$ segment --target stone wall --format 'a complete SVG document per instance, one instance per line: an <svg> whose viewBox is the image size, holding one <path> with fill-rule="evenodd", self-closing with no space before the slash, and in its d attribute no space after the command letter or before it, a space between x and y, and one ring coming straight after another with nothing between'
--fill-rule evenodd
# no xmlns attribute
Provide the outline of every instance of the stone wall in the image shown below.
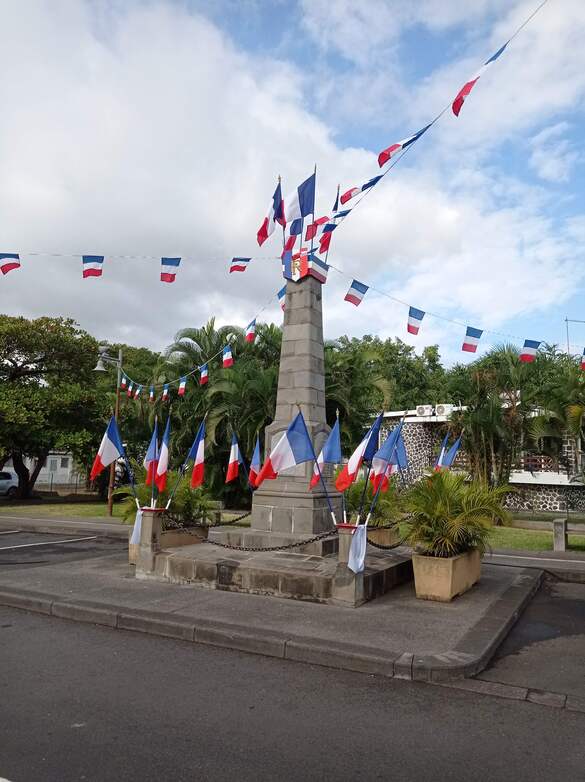
<svg viewBox="0 0 585 782"><path fill-rule="evenodd" d="M581 512L585 511L585 486L579 485L558 486L526 484L514 484L516 490L507 494L506 505L509 510L566 512L568 502L569 510Z"/></svg>
<svg viewBox="0 0 585 782"><path fill-rule="evenodd" d="M413 482L430 469L435 462L440 448L440 444L443 436L444 424L423 422L404 423L402 432L409 462L409 467L404 477L409 482ZM380 443L384 441L391 430L397 425L397 421L388 422L384 421L381 428Z"/></svg>

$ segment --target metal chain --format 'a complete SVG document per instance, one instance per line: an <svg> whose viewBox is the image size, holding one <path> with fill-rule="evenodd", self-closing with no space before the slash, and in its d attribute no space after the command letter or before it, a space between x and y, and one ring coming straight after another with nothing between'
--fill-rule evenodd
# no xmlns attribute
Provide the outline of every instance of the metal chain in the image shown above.
<svg viewBox="0 0 585 782"><path fill-rule="evenodd" d="M406 539L401 540L394 544L386 545L375 543L368 537L367 540L368 544L377 549L385 550L389 550L394 549L405 544Z"/></svg>
<svg viewBox="0 0 585 782"><path fill-rule="evenodd" d="M278 546L266 547L258 547L231 545L208 539L201 539L205 542L223 548L240 551L249 552L259 552L282 551L296 548L310 544L318 541L335 537L338 534L336 530L330 530L304 540Z"/></svg>

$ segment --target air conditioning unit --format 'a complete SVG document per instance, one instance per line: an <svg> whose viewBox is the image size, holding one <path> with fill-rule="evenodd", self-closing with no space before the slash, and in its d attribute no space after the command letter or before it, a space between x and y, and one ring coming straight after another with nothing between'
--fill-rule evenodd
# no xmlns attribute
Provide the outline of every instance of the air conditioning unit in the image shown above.
<svg viewBox="0 0 585 782"><path fill-rule="evenodd" d="M438 404L435 409L436 416L449 416L453 413L454 406L453 404Z"/></svg>
<svg viewBox="0 0 585 782"><path fill-rule="evenodd" d="M417 405L416 412L417 416L433 416L433 405Z"/></svg>

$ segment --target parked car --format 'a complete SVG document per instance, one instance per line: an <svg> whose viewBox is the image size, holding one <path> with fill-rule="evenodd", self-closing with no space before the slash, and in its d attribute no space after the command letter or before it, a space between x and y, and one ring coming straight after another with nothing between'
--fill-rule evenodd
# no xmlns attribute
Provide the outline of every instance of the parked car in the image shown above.
<svg viewBox="0 0 585 782"><path fill-rule="evenodd" d="M8 498L12 498L16 497L18 486L18 480L16 475L8 471L0 471L0 496L7 496Z"/></svg>

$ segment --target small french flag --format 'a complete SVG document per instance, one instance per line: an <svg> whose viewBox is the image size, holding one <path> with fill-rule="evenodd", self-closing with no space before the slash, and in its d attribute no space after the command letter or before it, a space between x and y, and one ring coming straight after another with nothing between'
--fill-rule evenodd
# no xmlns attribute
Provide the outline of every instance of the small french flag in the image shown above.
<svg viewBox="0 0 585 782"><path fill-rule="evenodd" d="M530 363L534 361L538 349L542 341L528 340L528 339L524 341L524 345L519 355L519 361L526 363Z"/></svg>
<svg viewBox="0 0 585 782"><path fill-rule="evenodd" d="M469 81L465 83L457 95L452 104L452 109L455 116L458 116L466 99L477 82L491 63L498 59L507 47L508 42L505 43L496 53L489 58Z"/></svg>
<svg viewBox="0 0 585 782"><path fill-rule="evenodd" d="M581 359L581 370L584 370L585 372L585 348Z"/></svg>
<svg viewBox="0 0 585 782"><path fill-rule="evenodd" d="M361 303L369 287L366 285L354 279L351 284L349 289L344 298L344 300L349 302L357 306Z"/></svg>
<svg viewBox="0 0 585 782"><path fill-rule="evenodd" d="M168 400L169 398L169 384L167 383L163 385L163 389L162 396L161 398L163 402Z"/></svg>
<svg viewBox="0 0 585 782"><path fill-rule="evenodd" d="M233 358L230 345L226 345L223 349L223 353L222 360L224 368L228 368L232 366L234 362L233 363Z"/></svg>
<svg viewBox="0 0 585 782"><path fill-rule="evenodd" d="M278 300L283 311L285 310L286 288L286 284L285 286L279 290L277 294Z"/></svg>
<svg viewBox="0 0 585 782"><path fill-rule="evenodd" d="M133 383L134 382L130 381L127 390L127 397L130 398L132 397L133 391Z"/></svg>
<svg viewBox="0 0 585 782"><path fill-rule="evenodd" d="M134 392L134 399L137 399L140 395L142 390L142 386L141 385L137 385Z"/></svg>
<svg viewBox="0 0 585 782"><path fill-rule="evenodd" d="M245 341L253 344L255 340L256 332L256 319L255 319L247 325L245 332Z"/></svg>
<svg viewBox="0 0 585 782"><path fill-rule="evenodd" d="M178 396L184 396L186 387L186 383L187 381L186 377L181 377L180 379L178 391Z"/></svg>
<svg viewBox="0 0 585 782"><path fill-rule="evenodd" d="M82 255L82 274L83 278L96 277L101 277L103 272L103 268L104 256L88 255Z"/></svg>
<svg viewBox="0 0 585 782"><path fill-rule="evenodd" d="M120 384L120 388L123 390L125 390L127 386L127 377L123 374L122 373Z"/></svg>
<svg viewBox="0 0 585 782"><path fill-rule="evenodd" d="M466 333L465 338L462 347L462 351L475 353L480 339L484 331L479 329L471 327L466 327Z"/></svg>
<svg viewBox="0 0 585 782"><path fill-rule="evenodd" d="M408 321L407 330L409 334L417 335L419 331L420 326L425 314L425 312L419 309L410 306L409 309Z"/></svg>
<svg viewBox="0 0 585 782"><path fill-rule="evenodd" d="M209 372L207 363L206 363L200 367L200 386L206 385L208 382Z"/></svg>
<svg viewBox="0 0 585 782"><path fill-rule="evenodd" d="M151 385L149 391L149 400L150 402L154 402L155 400L155 389L154 385Z"/></svg>
<svg viewBox="0 0 585 782"><path fill-rule="evenodd" d="M369 189L378 183L382 177L382 175L379 175L369 180L361 186L352 188L341 195L340 200L341 204L343 205L354 197L360 193Z"/></svg>
<svg viewBox="0 0 585 782"><path fill-rule="evenodd" d="M319 250L320 254L327 253L329 249L333 233L337 226L337 223L328 223L324 226L322 234L319 241Z"/></svg>
<svg viewBox="0 0 585 782"><path fill-rule="evenodd" d="M19 254L9 253L0 253L0 270L4 276L9 272L15 269L20 268L20 261Z"/></svg>
<svg viewBox="0 0 585 782"><path fill-rule="evenodd" d="M316 220L311 224L307 226L305 237L305 241L311 241L318 235L319 229L323 230L323 227L329 222L329 218L327 215Z"/></svg>
<svg viewBox="0 0 585 782"><path fill-rule="evenodd" d="M380 153L378 157L378 161L380 168L384 165L396 154L400 151L407 148L417 140L430 128L432 123L430 123L413 135L391 145Z"/></svg>
<svg viewBox="0 0 585 782"><path fill-rule="evenodd" d="M248 267L248 265L252 259L250 258L246 258L234 257L233 259L232 257L229 273L238 272L245 272Z"/></svg>
<svg viewBox="0 0 585 782"><path fill-rule="evenodd" d="M163 257L161 259L161 273L160 278L161 282L171 283L175 281L176 274L181 261L180 257L177 258Z"/></svg>

